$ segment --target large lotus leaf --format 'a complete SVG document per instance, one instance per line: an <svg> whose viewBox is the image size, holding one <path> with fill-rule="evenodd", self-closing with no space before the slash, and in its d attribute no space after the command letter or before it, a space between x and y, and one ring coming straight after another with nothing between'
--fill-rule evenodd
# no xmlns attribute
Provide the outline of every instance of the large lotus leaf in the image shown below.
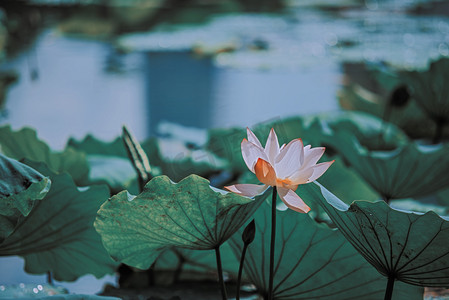
<svg viewBox="0 0 449 300"><path fill-rule="evenodd" d="M40 200L46 195L49 190L51 183L49 179L30 167L15 160L6 157L0 154L0 243L12 232L21 218L28 215L32 209L36 200Z"/></svg>
<svg viewBox="0 0 449 300"><path fill-rule="evenodd" d="M53 152L47 144L37 138L36 131L30 128L24 128L18 131L13 131L9 126L5 126L0 128L0 153L18 160L27 159L38 162L44 162L52 171L59 172L67 171L71 175L75 182L80 183L84 182L87 178L89 170L85 154L69 147L62 152Z"/></svg>
<svg viewBox="0 0 449 300"><path fill-rule="evenodd" d="M363 113L347 112L343 113L335 114L326 118L325 121L329 123L333 131L345 131L350 132L355 135L360 142L371 150L378 149L387 149L396 147L406 143L410 140L403 131L395 125L387 122L379 118Z"/></svg>
<svg viewBox="0 0 449 300"><path fill-rule="evenodd" d="M371 266L357 252L338 230L333 230L325 225L320 225L315 222L306 214L299 214L291 210L277 211L277 228L275 258L274 295L275 299L381 299L384 294L387 281ZM246 256L244 268L245 273L249 280L256 285L260 293L266 295L268 288L270 241L269 237L271 213L270 205L266 203L255 213L256 229L256 237L253 243L249 245ZM394 299L422 299L423 289L411 286L402 285L395 290ZM241 230L230 239L236 255L240 257L242 245Z"/></svg>
<svg viewBox="0 0 449 300"><path fill-rule="evenodd" d="M449 287L449 251L447 244L449 237L449 219L438 215L431 211L424 214L397 210L393 209L383 201L374 202L356 201L349 206L336 197L322 186L317 183L308 185L302 191L301 196L319 202L346 238L357 250L371 264L384 276L390 276L400 281L419 286Z"/></svg>
<svg viewBox="0 0 449 300"><path fill-rule="evenodd" d="M101 206L95 223L95 227L102 237L103 242L112 257L129 265L143 269L149 268L162 251L172 247L180 247L189 249L204 250L214 249L223 243L250 217L263 201L267 192L253 199L248 198L212 188L207 180L196 175L191 175L175 185L167 176L159 176L152 179L145 187L142 193L137 196L133 196L124 191L114 196Z"/></svg>
<svg viewBox="0 0 449 300"><path fill-rule="evenodd" d="M328 140L357 172L377 191L386 199L391 199L415 197L427 195L435 192L449 185L449 156L447 155L449 148L447 145L428 146L411 143L399 147L391 151L371 151L361 146L357 140L348 133L339 133Z"/></svg>
<svg viewBox="0 0 449 300"><path fill-rule="evenodd" d="M401 78L403 78L411 90L413 96L416 101L431 118L437 121L449 122L449 86L447 83L446 79L449 75L449 58L442 58L433 62L432 62L427 70L411 71L405 71L401 72Z"/></svg>
<svg viewBox="0 0 449 300"><path fill-rule="evenodd" d="M379 68L379 66L370 65L363 77L373 79L379 83L382 88L374 91L370 90L356 83L350 83L346 85L339 91L338 96L340 104L345 110L358 111L362 111L376 116L380 118L387 118L389 122L393 123L403 129L410 137L417 138L428 137L433 135L433 121L426 115L415 101L410 101L399 107L391 105L391 99L396 90L405 86L400 80L397 70L383 66Z"/></svg>
<svg viewBox="0 0 449 300"><path fill-rule="evenodd" d="M36 203L29 215L20 222L15 229L0 245L0 256L19 255L25 259L25 271L34 274L42 274L50 271L56 280L71 281L85 274L92 274L97 277L101 277L113 271L116 265L109 256L102 244L101 239L93 226L96 213L102 203L108 199L109 192L106 186L94 186L82 188L77 188L70 176L66 173L57 175L51 171L43 164L33 164L29 161L24 161L44 174L49 175L52 181L52 187L45 197Z"/></svg>

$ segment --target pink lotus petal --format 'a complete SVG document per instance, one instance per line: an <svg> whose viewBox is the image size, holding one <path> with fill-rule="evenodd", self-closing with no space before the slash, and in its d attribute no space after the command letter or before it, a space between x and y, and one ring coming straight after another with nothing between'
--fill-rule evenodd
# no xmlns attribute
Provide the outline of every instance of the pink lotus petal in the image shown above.
<svg viewBox="0 0 449 300"><path fill-rule="evenodd" d="M270 163L260 158L259 158L254 168L256 176L257 176L258 180L264 184L272 186L275 186L277 177L274 169L270 164Z"/></svg>
<svg viewBox="0 0 449 300"><path fill-rule="evenodd" d="M326 172L326 171L335 160L327 162L325 162L318 164L312 167L313 171L313 173L310 177L308 181L309 182L315 181L317 179Z"/></svg>
<svg viewBox="0 0 449 300"><path fill-rule="evenodd" d="M304 153L303 144L301 139L296 139L289 142L281 152L280 152L275 161L275 168L278 178L286 178L298 170L301 166L304 159Z"/></svg>
<svg viewBox="0 0 449 300"><path fill-rule="evenodd" d="M253 143L245 139L244 138L241 144L242 155L245 162L248 168L254 173L255 173L254 169L255 163L256 165L258 159L261 158L265 160L269 160L265 153L263 148L259 147Z"/></svg>
<svg viewBox="0 0 449 300"><path fill-rule="evenodd" d="M254 197L264 192L268 187L267 185L246 184L235 184L237 185L225 186L224 188L230 191L243 196L250 197Z"/></svg>
<svg viewBox="0 0 449 300"><path fill-rule="evenodd" d="M304 168L306 169L301 168L300 169L295 171L288 179L290 180L292 184L296 184L296 185L308 183L309 182L309 178L314 175L314 169L312 168Z"/></svg>
<svg viewBox="0 0 449 300"><path fill-rule="evenodd" d="M305 149L308 147L304 147L304 162L301 168L306 168L314 166L322 156L323 155L325 151L325 147L321 147L311 148Z"/></svg>
<svg viewBox="0 0 449 300"><path fill-rule="evenodd" d="M296 193L289 189L278 187L277 190L280 197L283 202L284 202L286 206L295 211L302 213L306 213L310 211L310 209Z"/></svg>
<svg viewBox="0 0 449 300"><path fill-rule="evenodd" d="M255 134L247 127L247 133L248 141L252 143L261 148L263 148L259 140Z"/></svg>
<svg viewBox="0 0 449 300"><path fill-rule="evenodd" d="M274 166L275 160L280 151L278 139L276 134L273 128L270 131L265 147L265 152L268 158L268 162Z"/></svg>

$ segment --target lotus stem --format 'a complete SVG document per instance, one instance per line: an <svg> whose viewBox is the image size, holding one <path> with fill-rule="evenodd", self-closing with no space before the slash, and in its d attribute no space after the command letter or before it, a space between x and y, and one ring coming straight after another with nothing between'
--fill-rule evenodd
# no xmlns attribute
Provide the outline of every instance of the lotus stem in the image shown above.
<svg viewBox="0 0 449 300"><path fill-rule="evenodd" d="M221 257L219 247L218 245L215 249L216 256L217 268L220 286L221 289L222 299L225 300L227 299L227 296L226 289L223 277L223 272L222 268Z"/></svg>
<svg viewBox="0 0 449 300"><path fill-rule="evenodd" d="M387 287L386 290L384 300L391 300L392 298L393 291L395 279L396 279L394 275L392 274L391 273L388 277Z"/></svg>
<svg viewBox="0 0 449 300"><path fill-rule="evenodd" d="M240 294L241 280L243 268L245 257L248 245L250 245L245 243L243 247L240 263L239 267L237 283L236 298L236 300L240 300Z"/></svg>
<svg viewBox="0 0 449 300"><path fill-rule="evenodd" d="M444 121L440 119L439 119L437 120L436 121L436 128L435 135L434 135L432 143L435 144L439 143L441 139L443 132L444 125Z"/></svg>
<svg viewBox="0 0 449 300"><path fill-rule="evenodd" d="M276 205L277 191L276 187L273 187L272 202L272 218L271 235L270 256L269 277L269 279L268 300L274 299L273 298L273 292L274 270L274 259L275 251L276 229Z"/></svg>
<svg viewBox="0 0 449 300"><path fill-rule="evenodd" d="M51 285L53 285L53 279L51 271L48 271L47 274L47 283Z"/></svg>

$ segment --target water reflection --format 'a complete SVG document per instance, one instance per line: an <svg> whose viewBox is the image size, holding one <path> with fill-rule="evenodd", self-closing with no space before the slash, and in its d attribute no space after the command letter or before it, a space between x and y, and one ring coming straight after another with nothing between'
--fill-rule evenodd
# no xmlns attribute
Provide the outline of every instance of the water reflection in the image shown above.
<svg viewBox="0 0 449 300"><path fill-rule="evenodd" d="M148 106L147 122L150 133L155 134L157 126L163 121L175 123L190 127L207 128L211 127L212 123L211 113L212 109L213 87L216 71L214 66L210 57L195 57L188 51L172 51L170 52L150 52L146 53L145 76L146 74L146 91Z"/></svg>

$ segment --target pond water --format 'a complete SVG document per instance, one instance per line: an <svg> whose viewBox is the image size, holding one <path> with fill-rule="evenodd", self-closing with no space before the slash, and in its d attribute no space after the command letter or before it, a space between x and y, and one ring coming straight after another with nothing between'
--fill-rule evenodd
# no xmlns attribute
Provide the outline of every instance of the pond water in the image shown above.
<svg viewBox="0 0 449 300"><path fill-rule="evenodd" d="M2 70L13 69L20 73L20 81L9 89L5 114L1 120L2 124L10 123L14 128L29 126L36 128L40 137L56 149L63 148L69 135L80 139L90 132L101 139L113 139L121 133L121 125L126 124L139 139L156 134L161 122L171 122L192 127L203 128L237 126L252 126L258 123L300 114L310 114L339 110L336 97L341 79L341 67L343 61L359 61L376 62L382 59L405 67L424 66L429 59L449 55L449 22L446 16L414 16L404 13L412 1L393 1L387 2L367 1L363 7L347 8L330 11L298 7L281 16L263 15L236 15L213 18L208 24L199 27L159 28L155 32L123 37L119 42L120 47L135 50L127 53L118 52L110 42L66 37L51 29L44 31L26 52L1 65ZM31 276L22 272L23 262L20 258L0 258L0 283L45 283L45 276ZM99 291L104 282L115 282L111 275L100 281L87 276L72 284L63 284L73 292L92 293ZM35 68L38 77L29 76ZM235 51L222 51L229 48Z"/></svg>

